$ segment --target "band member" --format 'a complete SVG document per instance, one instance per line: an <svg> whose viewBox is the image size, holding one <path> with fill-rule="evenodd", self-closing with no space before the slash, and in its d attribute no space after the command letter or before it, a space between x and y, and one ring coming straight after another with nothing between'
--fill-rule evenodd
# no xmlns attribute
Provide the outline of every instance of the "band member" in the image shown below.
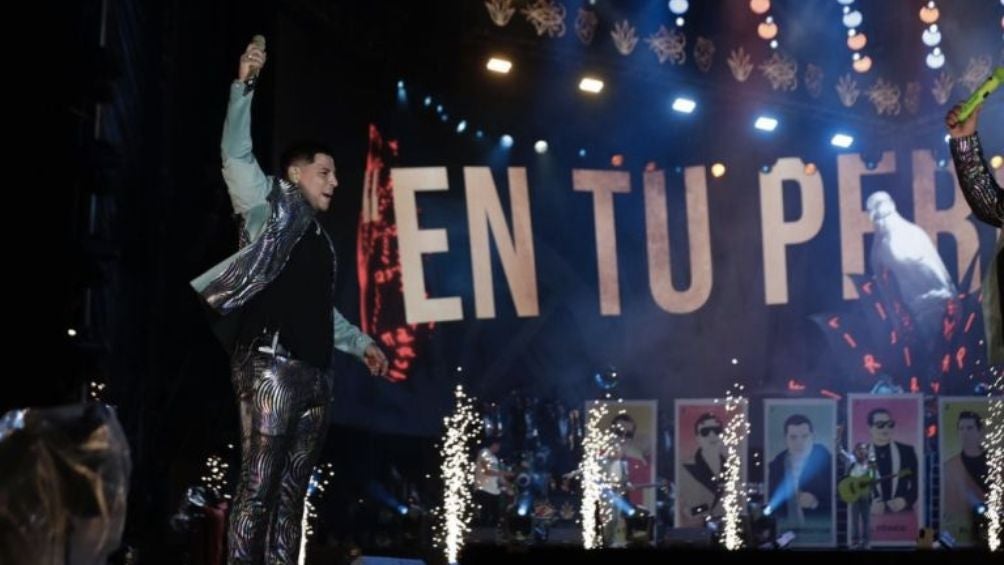
<svg viewBox="0 0 1004 565"><path fill-rule="evenodd" d="M955 106L945 118L950 137L950 147L960 188L974 215L982 221L997 228L1001 227L1004 220L1004 194L986 162L977 129L980 107L963 122L958 119L960 106ZM1001 286L1004 282L1004 261L1001 256L1004 245L1004 235L998 237L994 257L982 285L984 320L987 343L987 353L991 364L1004 364L1004 315L1002 315Z"/></svg>
<svg viewBox="0 0 1004 565"><path fill-rule="evenodd" d="M483 527L498 527L501 503L503 473L498 455L501 448L499 438L492 438L479 452L475 467L475 482L474 503L480 510L480 522Z"/></svg>
<svg viewBox="0 0 1004 565"><path fill-rule="evenodd" d="M851 512L852 540L851 548L866 549L870 548L871 526L871 508L873 500L873 490L870 485L865 487L858 499L849 504ZM849 466L848 477L869 483L877 478L874 461L869 459L869 445L863 442L856 445L853 454L843 449L839 449Z"/></svg>
<svg viewBox="0 0 1004 565"><path fill-rule="evenodd" d="M345 319L334 307L336 268L333 244L316 215L328 209L337 182L332 152L317 143L296 144L283 153L281 177L266 177L253 155L249 121L254 79L265 64L264 46L252 41L240 58L237 80L232 83L221 145L223 174L235 212L239 217L241 250L191 282L216 319L213 328L231 353L231 377L239 405L242 445L241 474L231 515L228 537L228 563L296 563L300 549L301 519L309 476L318 457L327 428L332 378L329 367L334 348L350 354L363 361L374 375L387 376L388 361L374 341Z"/></svg>

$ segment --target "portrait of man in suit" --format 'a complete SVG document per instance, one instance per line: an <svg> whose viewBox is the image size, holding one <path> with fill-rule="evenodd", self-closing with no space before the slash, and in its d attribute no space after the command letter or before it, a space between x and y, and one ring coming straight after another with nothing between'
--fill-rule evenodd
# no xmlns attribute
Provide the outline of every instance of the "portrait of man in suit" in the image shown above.
<svg viewBox="0 0 1004 565"><path fill-rule="evenodd" d="M768 466L769 502L773 515L795 527L804 525L806 518L820 517L829 520L832 504L832 454L827 448L816 442L813 422L804 414L793 414L783 421L783 431L786 448L771 460Z"/></svg>

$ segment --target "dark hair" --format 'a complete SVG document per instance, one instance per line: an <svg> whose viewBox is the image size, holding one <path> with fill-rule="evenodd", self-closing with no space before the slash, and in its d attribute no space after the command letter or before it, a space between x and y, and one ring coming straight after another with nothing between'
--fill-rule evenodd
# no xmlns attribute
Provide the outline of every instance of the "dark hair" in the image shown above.
<svg viewBox="0 0 1004 565"><path fill-rule="evenodd" d="M286 147L281 156L280 161L281 170L280 175L285 179L289 167L300 162L305 162L312 165L317 154L323 154L333 157L333 153L327 145L317 141L307 140L292 143Z"/></svg>
<svg viewBox="0 0 1004 565"><path fill-rule="evenodd" d="M709 412L706 412L699 417L695 422L694 427L694 433L696 434L699 432L700 424L708 420L714 420L720 424L721 422L717 416Z"/></svg>
<svg viewBox="0 0 1004 565"><path fill-rule="evenodd" d="M809 431L814 432L813 426L811 421L805 416L801 414L795 414L790 416L785 420L783 428L784 433L787 434L788 428L791 426L796 426L806 424L809 426Z"/></svg>
<svg viewBox="0 0 1004 565"><path fill-rule="evenodd" d="M885 414L891 418L891 413L887 409L883 408L877 408L870 411L867 417L867 422L870 427L874 424L874 417L879 414Z"/></svg>
<svg viewBox="0 0 1004 565"><path fill-rule="evenodd" d="M957 425L964 419L970 419L974 421L975 425L978 430L982 430L982 420L979 414L971 411L963 411L959 413Z"/></svg>
<svg viewBox="0 0 1004 565"><path fill-rule="evenodd" d="M616 415L611 422L611 427L615 426L621 423L628 422L634 425L637 425L634 419L626 413Z"/></svg>

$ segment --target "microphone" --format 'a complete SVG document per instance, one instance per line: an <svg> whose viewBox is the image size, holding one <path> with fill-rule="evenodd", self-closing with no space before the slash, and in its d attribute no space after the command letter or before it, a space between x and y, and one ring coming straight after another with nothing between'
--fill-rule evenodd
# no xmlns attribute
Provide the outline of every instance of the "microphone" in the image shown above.
<svg viewBox="0 0 1004 565"><path fill-rule="evenodd" d="M1004 80L1004 67L997 67L992 74L962 105L958 115L959 122L965 121L978 107L982 105L987 97L999 87Z"/></svg>
<svg viewBox="0 0 1004 565"><path fill-rule="evenodd" d="M245 95L249 94L254 88L257 81L260 69L256 69L251 72L245 81ZM254 35L251 42L260 50L264 51L266 47L266 41L264 36L260 35Z"/></svg>

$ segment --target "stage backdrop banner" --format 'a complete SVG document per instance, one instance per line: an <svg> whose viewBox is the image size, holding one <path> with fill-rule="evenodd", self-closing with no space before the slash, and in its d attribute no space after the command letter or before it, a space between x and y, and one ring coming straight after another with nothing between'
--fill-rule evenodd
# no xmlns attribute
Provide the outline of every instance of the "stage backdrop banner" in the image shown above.
<svg viewBox="0 0 1004 565"><path fill-rule="evenodd" d="M985 397L940 397L939 402L940 503L940 530L949 532L960 547L978 545L976 527L976 509L986 503L987 487L985 475L987 456L982 444L985 431L984 427L989 410L989 400Z"/></svg>
<svg viewBox="0 0 1004 565"><path fill-rule="evenodd" d="M677 399L675 406L675 468L676 500L675 527L704 527L706 516L718 518L724 515L722 504L725 492L719 478L723 469L726 453L722 438L727 419L724 400L706 399ZM748 441L744 440L739 449L744 463L739 477L745 481L747 474L746 460ZM748 413L748 404L744 404L744 412Z"/></svg>
<svg viewBox="0 0 1004 565"><path fill-rule="evenodd" d="M872 395L852 394L848 397L850 446L863 442L869 445L870 456L875 460L879 477L888 477L876 483L872 490L871 545L876 546L915 546L919 529L924 526L926 490L924 458L923 396L917 394ZM848 527L848 544L850 544L851 529ZM848 524L852 518L848 508Z"/></svg>
<svg viewBox="0 0 1004 565"><path fill-rule="evenodd" d="M836 506L835 495L836 475L835 448L837 408L834 399L765 399L764 404L765 419L764 434L764 450L766 463L765 484L765 500L777 522L778 532L792 530L797 534L792 546L809 547L832 547L836 545Z"/></svg>
<svg viewBox="0 0 1004 565"><path fill-rule="evenodd" d="M606 405L607 413L600 421L600 428L612 431L617 438L617 444L621 451L621 459L611 463L622 465L618 472L627 472L627 481L631 486L628 493L628 498L632 505L643 507L654 515L656 511L657 490L660 486L657 479L656 441L657 437L658 405L655 400L625 400L623 401L601 401L597 404ZM595 409L597 403L587 402L586 407L587 411Z"/></svg>
<svg viewBox="0 0 1004 565"><path fill-rule="evenodd" d="M503 401L511 392L561 400L570 408L610 391L615 397L655 399L665 406L675 399L716 397L739 381L751 397L765 398L805 386L807 396L867 392L887 374L894 385L926 393L969 394L976 361L985 359L978 289L995 250L996 230L975 218L960 191L938 115L916 115L917 134L892 137L886 118L848 123L833 86L827 100L787 107L776 131L768 135L751 127L752 111L712 84L692 117L668 109L663 88L645 89L617 80L595 98L569 88L568 61L518 87L483 90L477 81L447 79L458 69L445 64L439 86L401 77L404 87L338 72L343 54L315 38L298 18L282 18L283 49L276 53L274 153L292 140L319 138L333 146L339 181L329 212L320 216L338 248L338 311L376 338L390 358L392 383L367 377L364 367L346 355L336 354L332 418L347 425L438 436L458 382L480 400ZM980 129L987 157L1001 153L1004 129ZM1001 106L989 100L980 124L1001 124ZM618 381L598 388L592 376L612 365ZM854 136L848 149L829 143L837 131ZM863 92L878 77L855 78ZM951 332L941 333L943 314L949 314ZM535 141L547 141L546 153L534 152ZM1004 168L992 173L1004 182Z"/></svg>

